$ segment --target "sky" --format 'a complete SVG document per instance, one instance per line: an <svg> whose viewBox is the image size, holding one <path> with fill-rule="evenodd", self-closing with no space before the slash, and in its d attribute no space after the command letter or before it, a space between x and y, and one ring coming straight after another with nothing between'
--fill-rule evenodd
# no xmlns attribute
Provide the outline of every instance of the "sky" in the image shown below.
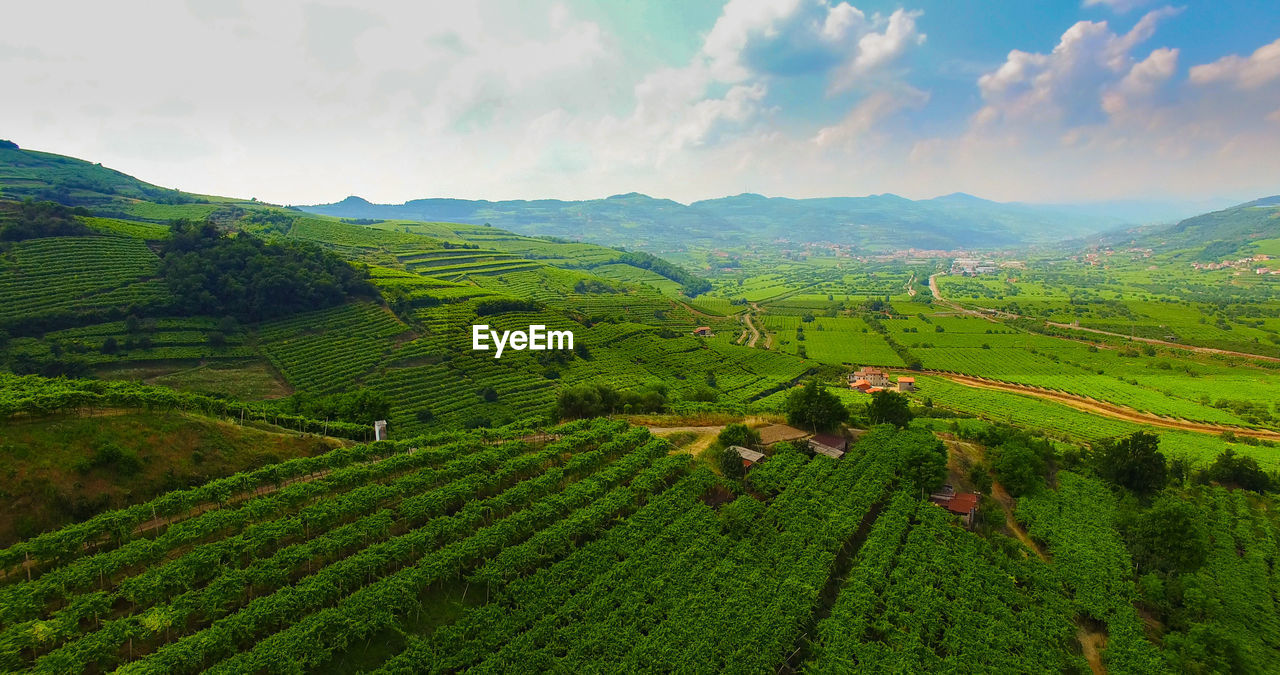
<svg viewBox="0 0 1280 675"><path fill-rule="evenodd" d="M7 6L0 48L0 136L27 148L81 157L166 187L287 204L331 203L352 194L385 204L426 197L587 199L634 191L684 202L747 192L789 197L856 196L889 192L916 199L961 191L1000 201L1066 202L1244 199L1280 193L1280 9L1273 0L1221 0L1167 4L1158 0L908 0L898 3L815 0L548 1L256 2L225 0L78 2L47 0Z"/></svg>

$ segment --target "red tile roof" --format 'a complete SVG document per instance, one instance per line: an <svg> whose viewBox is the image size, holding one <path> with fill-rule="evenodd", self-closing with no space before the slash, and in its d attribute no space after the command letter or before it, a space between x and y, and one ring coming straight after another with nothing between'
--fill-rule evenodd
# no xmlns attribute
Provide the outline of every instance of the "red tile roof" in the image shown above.
<svg viewBox="0 0 1280 675"><path fill-rule="evenodd" d="M939 500L939 505L954 513L965 515L976 509L979 499L977 494L971 493L958 493L948 500Z"/></svg>
<svg viewBox="0 0 1280 675"><path fill-rule="evenodd" d="M915 378L913 377L900 377L897 382L902 382L913 383L915 382Z"/></svg>

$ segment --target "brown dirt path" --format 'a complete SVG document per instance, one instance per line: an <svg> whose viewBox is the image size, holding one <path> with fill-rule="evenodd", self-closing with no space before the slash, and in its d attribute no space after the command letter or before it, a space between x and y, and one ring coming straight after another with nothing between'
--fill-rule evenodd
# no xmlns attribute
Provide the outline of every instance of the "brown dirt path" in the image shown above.
<svg viewBox="0 0 1280 675"><path fill-rule="evenodd" d="M1280 441L1280 431L1204 423L1160 416L1119 405L1063 392L1026 385L940 371L923 371L929 374L940 376L957 383L968 386L1028 395L1056 402L1087 412L1139 424L1216 435L1229 430L1237 435L1269 440Z"/></svg>
<svg viewBox="0 0 1280 675"><path fill-rule="evenodd" d="M1046 325L1066 329L1123 338L1129 340L1200 353L1225 355L1274 362L1280 362L1280 358L1256 354L1198 346L1155 339L1133 336L1070 324L1045 321Z"/></svg>
<svg viewBox="0 0 1280 675"><path fill-rule="evenodd" d="M1107 646L1107 636L1105 632L1090 629L1082 625L1078 625L1077 637L1082 647L1082 652L1089 665L1092 672L1096 675L1104 675L1108 672L1102 660L1102 652Z"/></svg>
<svg viewBox="0 0 1280 675"><path fill-rule="evenodd" d="M1280 362L1280 358L1250 353L1191 345L1163 340L1133 336L1065 323L1045 321L1045 325L1065 329L1113 337L1199 353L1224 355L1273 362ZM929 277L929 286L936 302L961 312L995 321L991 314L968 309L952 301L946 300L941 294L935 279L944 273L937 273ZM993 310L993 314L1014 318L1035 318Z"/></svg>
<svg viewBox="0 0 1280 675"><path fill-rule="evenodd" d="M761 333L752 320L752 313L748 313L744 315L744 320L751 335L749 340L746 346L751 347L755 347L761 335Z"/></svg>

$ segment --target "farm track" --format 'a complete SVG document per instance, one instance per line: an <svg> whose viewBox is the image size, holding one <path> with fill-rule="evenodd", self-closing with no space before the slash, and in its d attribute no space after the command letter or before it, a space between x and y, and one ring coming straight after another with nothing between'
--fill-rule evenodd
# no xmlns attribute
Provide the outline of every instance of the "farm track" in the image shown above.
<svg viewBox="0 0 1280 675"><path fill-rule="evenodd" d="M1103 662L1101 652L1105 649L1107 641L1107 635L1103 632L1091 630L1080 624L1077 631L1077 637L1082 647L1082 653L1089 664L1092 672L1096 675L1104 675L1108 672Z"/></svg>
<svg viewBox="0 0 1280 675"><path fill-rule="evenodd" d="M1269 440L1280 441L1280 432L1276 431L1196 422L1180 419L1164 417L1122 406L1072 394L1025 385L940 371L926 371L926 373L943 377L956 383L968 386L1028 395L1060 403L1083 411L1133 423L1208 434L1220 434L1225 431L1231 431L1237 435Z"/></svg>
<svg viewBox="0 0 1280 675"><path fill-rule="evenodd" d="M746 346L751 347L755 347L761 335L760 330L757 328L752 320L752 313L748 313L744 315L744 319L751 334L751 336Z"/></svg>
<svg viewBox="0 0 1280 675"><path fill-rule="evenodd" d="M1200 353L1215 354L1247 358L1272 362L1280 362L1280 358L1256 354L1191 345L1143 337L1132 336L1069 324L1046 321L1046 325L1054 327L1122 338L1129 340Z"/></svg>
<svg viewBox="0 0 1280 675"><path fill-rule="evenodd" d="M1046 326L1120 338L1133 341L1198 353L1223 355L1272 362L1280 362L1280 358L1250 353L1199 346L1150 338L1139 337L1059 322L1045 321ZM966 308L942 296L935 279L943 273L937 273L929 276L929 286L936 302L968 315L984 318L990 321L997 322L991 314ZM1030 319L1035 318L1004 312L997 312L998 315L1011 318Z"/></svg>

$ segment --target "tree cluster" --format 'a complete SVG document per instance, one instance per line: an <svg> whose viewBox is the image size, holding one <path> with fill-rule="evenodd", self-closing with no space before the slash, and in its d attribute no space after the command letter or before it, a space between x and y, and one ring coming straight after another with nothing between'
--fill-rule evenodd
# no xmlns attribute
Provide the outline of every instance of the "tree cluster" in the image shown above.
<svg viewBox="0 0 1280 675"><path fill-rule="evenodd" d="M618 413L638 413L659 412L667 406L667 393L664 386L651 384L634 391L620 391L602 383L597 383L571 387L561 390L557 397L555 414L561 420L597 417Z"/></svg>
<svg viewBox="0 0 1280 675"><path fill-rule="evenodd" d="M162 247L162 274L175 299L176 309L189 314L228 315L244 321L255 321L296 312L338 305L354 296L375 297L376 291L369 282L367 270L355 267L335 254L309 243L294 241L266 241L244 232L232 237L208 222L177 221L172 228L172 236Z"/></svg>
<svg viewBox="0 0 1280 675"><path fill-rule="evenodd" d="M66 236L82 236L96 234L93 230L77 220L76 216L87 216L91 213L83 207L69 207L49 201L27 201L12 203L0 203L0 241L17 241L36 238Z"/></svg>
<svg viewBox="0 0 1280 675"><path fill-rule="evenodd" d="M619 262L643 269L649 270L664 277L681 284L683 293L689 297L694 297L699 294L711 291L713 286L708 280L698 277L681 267L651 254L643 252L624 252L619 259Z"/></svg>
<svg viewBox="0 0 1280 675"><path fill-rule="evenodd" d="M281 401L279 405L282 412L318 420L338 420L367 425L376 420L385 419L389 416L391 409L391 401L385 393L369 389L358 389L353 391L323 395L304 392L299 392Z"/></svg>

